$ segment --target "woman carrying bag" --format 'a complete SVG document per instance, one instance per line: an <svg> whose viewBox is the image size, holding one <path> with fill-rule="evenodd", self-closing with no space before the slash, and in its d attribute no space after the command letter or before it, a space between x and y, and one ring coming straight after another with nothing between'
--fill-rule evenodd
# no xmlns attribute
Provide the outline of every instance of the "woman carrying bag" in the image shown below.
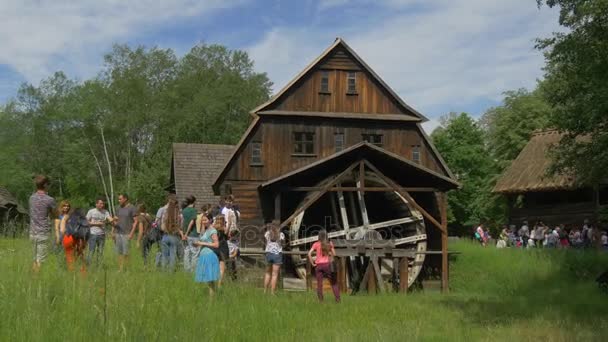
<svg viewBox="0 0 608 342"><path fill-rule="evenodd" d="M323 278L328 278L330 281L335 300L338 304L340 301L340 295L337 280L337 276L333 260L335 254L334 245L328 240L327 231L323 229L324 230L319 231L318 240L312 246L308 253L308 257L309 261L315 269L315 273L317 282L317 294L320 302L323 302ZM314 262L312 256L314 251L316 256Z"/></svg>

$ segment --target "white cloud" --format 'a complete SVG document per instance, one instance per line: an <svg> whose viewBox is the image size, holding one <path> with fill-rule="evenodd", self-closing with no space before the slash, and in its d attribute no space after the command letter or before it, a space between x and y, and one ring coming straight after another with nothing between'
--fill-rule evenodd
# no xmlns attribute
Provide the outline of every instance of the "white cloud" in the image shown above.
<svg viewBox="0 0 608 342"><path fill-rule="evenodd" d="M504 91L521 87L531 88L542 74L541 68L544 62L541 53L534 50L534 38L545 36L558 29L556 11L543 8L540 12L533 1L525 0L499 1L473 0L440 0L428 3L420 0L392 0L385 3L391 13L388 18L364 25L357 21L346 21L333 32L325 27L277 27L248 49L260 70L267 71L277 91L333 41L335 32L346 33L344 38L358 53L406 102L431 117L437 117L445 112L425 113L426 110L463 110L474 103L500 100ZM326 1L322 9L340 6L346 1ZM344 6L351 6L368 2L364 0L351 0ZM412 9L413 4L421 8Z"/></svg>
<svg viewBox="0 0 608 342"><path fill-rule="evenodd" d="M98 70L101 56L113 42L133 37L164 23L189 17L206 15L220 9L234 6L244 1L202 0L81 0L77 1L65 0L46 1L28 0L15 1L9 0L0 0L0 40L2 44L0 51L0 64L5 64L23 76L27 81L35 82L59 69L66 69L80 76L89 76Z"/></svg>

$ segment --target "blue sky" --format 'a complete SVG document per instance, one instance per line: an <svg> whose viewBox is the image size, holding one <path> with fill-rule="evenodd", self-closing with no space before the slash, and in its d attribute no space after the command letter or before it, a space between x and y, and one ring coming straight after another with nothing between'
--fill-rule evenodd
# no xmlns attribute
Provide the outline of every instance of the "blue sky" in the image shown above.
<svg viewBox="0 0 608 342"><path fill-rule="evenodd" d="M103 54L109 51L113 42L173 48L180 56L198 42L218 43L248 51L255 62L257 70L267 72L277 91L339 36L345 39L372 68L408 103L431 119L424 127L431 131L437 124L440 116L451 111L466 111L477 117L490 107L499 104L504 91L522 87L533 88L537 79L542 76L543 57L534 47L534 39L558 30L556 11L547 8L537 9L535 0L318 0L281 1L225 0L134 0L130 1L108 0L55 1L27 0L18 1L0 0L0 40L3 44L0 54L0 104L15 95L20 83L36 83L60 69L70 76L81 80L92 77L101 69Z"/></svg>

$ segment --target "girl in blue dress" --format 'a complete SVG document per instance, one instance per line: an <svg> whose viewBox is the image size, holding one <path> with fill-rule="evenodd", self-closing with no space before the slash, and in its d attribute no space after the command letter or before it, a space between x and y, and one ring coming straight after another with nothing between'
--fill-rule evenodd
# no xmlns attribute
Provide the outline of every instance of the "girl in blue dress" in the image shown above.
<svg viewBox="0 0 608 342"><path fill-rule="evenodd" d="M209 287L209 292L210 296L214 296L217 281L218 281L220 275L219 260L212 248L217 249L219 246L219 242L217 230L214 228L209 226L210 220L207 216L203 216L201 221L205 230L198 241L193 244L197 246L203 247L200 252L195 273L195 281L199 283L207 283Z"/></svg>

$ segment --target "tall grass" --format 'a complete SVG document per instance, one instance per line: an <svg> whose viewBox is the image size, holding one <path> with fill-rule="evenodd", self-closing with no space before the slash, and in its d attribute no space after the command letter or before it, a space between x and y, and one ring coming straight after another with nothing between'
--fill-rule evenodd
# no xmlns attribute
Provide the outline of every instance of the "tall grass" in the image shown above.
<svg viewBox="0 0 608 342"><path fill-rule="evenodd" d="M227 283L214 299L209 298L206 287L194 283L190 274L145 271L138 253L133 248L131 262L127 271L119 274L111 244L106 245L106 268L90 269L85 276L63 270L61 259L54 256L49 258L41 273L32 275L30 247L27 240L0 239L0 341L139 340L143 341L240 340L298 341L307 339L346 341L395 340L448 340L452 341L491 340L601 340L608 336L608 297L599 291L592 280L603 267L608 267L608 255L594 252L502 250L483 248L462 241L451 247L462 252L451 264L451 292L447 295L432 292L428 293L345 296L339 305L333 303L331 294L327 294L325 303L319 306L314 293L297 293L281 292L275 297L264 296L259 288L250 284Z"/></svg>

